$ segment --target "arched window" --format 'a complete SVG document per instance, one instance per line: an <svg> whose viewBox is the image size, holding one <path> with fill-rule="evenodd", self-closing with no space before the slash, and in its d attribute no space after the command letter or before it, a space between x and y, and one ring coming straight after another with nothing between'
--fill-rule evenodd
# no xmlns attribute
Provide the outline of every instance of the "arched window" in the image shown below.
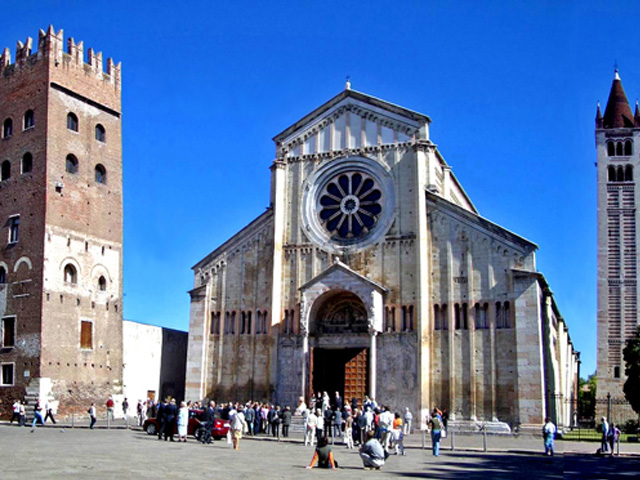
<svg viewBox="0 0 640 480"><path fill-rule="evenodd" d="M246 332L246 314L243 310L240 315L240 320L239 333L241 334L245 334Z"/></svg>
<svg viewBox="0 0 640 480"><path fill-rule="evenodd" d="M11 165L9 160L6 160L2 162L1 169L1 177L0 177L2 181L7 180L10 178L11 174Z"/></svg>
<svg viewBox="0 0 640 480"><path fill-rule="evenodd" d="M32 155L28 152L23 155L23 156L21 164L21 173L23 174L28 173L32 171Z"/></svg>
<svg viewBox="0 0 640 480"><path fill-rule="evenodd" d="M511 302L507 301L503 303L503 328L509 328L511 327L511 323L510 321L511 317L510 308L510 303Z"/></svg>
<svg viewBox="0 0 640 480"><path fill-rule="evenodd" d="M231 334L235 334L236 330L236 311L232 311L231 314L230 328L230 332Z"/></svg>
<svg viewBox="0 0 640 480"><path fill-rule="evenodd" d="M66 172L72 174L77 174L78 172L79 167L79 163L77 159L74 155L70 154L66 156Z"/></svg>
<svg viewBox="0 0 640 480"><path fill-rule="evenodd" d="M67 264L64 269L64 282L67 283L72 284L76 284L77 282L77 272L75 267L71 264Z"/></svg>
<svg viewBox="0 0 640 480"><path fill-rule="evenodd" d="M2 266L0 266L0 284L6 284L6 273L7 275L6 269Z"/></svg>
<svg viewBox="0 0 640 480"><path fill-rule="evenodd" d="M624 181L624 172L622 166L619 166L617 169L617 181L620 182Z"/></svg>
<svg viewBox="0 0 640 480"><path fill-rule="evenodd" d="M607 150L608 156L615 156L615 143L613 142L608 142L607 145Z"/></svg>
<svg viewBox="0 0 640 480"><path fill-rule="evenodd" d="M224 333L226 334L230 333L230 312L225 312L225 318Z"/></svg>
<svg viewBox="0 0 640 480"><path fill-rule="evenodd" d="M467 330L468 328L468 307L467 303L463 303L462 308L462 329Z"/></svg>
<svg viewBox="0 0 640 480"><path fill-rule="evenodd" d="M3 138L8 138L12 136L13 128L13 123L11 118L6 118L3 124Z"/></svg>
<svg viewBox="0 0 640 480"><path fill-rule="evenodd" d="M251 334L252 330L252 312L250 311L247 312L246 323L246 332L247 334Z"/></svg>
<svg viewBox="0 0 640 480"><path fill-rule="evenodd" d="M27 110L24 115L23 120L23 130L26 130L30 128L33 128L35 123L34 120L34 114L33 110Z"/></svg>
<svg viewBox="0 0 640 480"><path fill-rule="evenodd" d="M608 169L608 180L609 182L613 182L616 181L616 174L615 167L613 166L609 166Z"/></svg>
<svg viewBox="0 0 640 480"><path fill-rule="evenodd" d="M104 276L100 276L98 280L98 287L100 291L106 291L107 287L107 282L105 277Z"/></svg>
<svg viewBox="0 0 640 480"><path fill-rule="evenodd" d="M502 328L503 318L503 313L502 306L501 302L496 302L495 307L495 319L496 327L498 328Z"/></svg>
<svg viewBox="0 0 640 480"><path fill-rule="evenodd" d="M67 128L70 130L77 132L79 127L78 117L73 113L69 113L67 116Z"/></svg>
<svg viewBox="0 0 640 480"><path fill-rule="evenodd" d="M622 142L617 142L616 145L616 156L622 156L623 154L623 146Z"/></svg>
<svg viewBox="0 0 640 480"><path fill-rule="evenodd" d="M95 139L98 141L102 142L106 142L106 133L105 129L101 124L97 124L95 128Z"/></svg>
<svg viewBox="0 0 640 480"><path fill-rule="evenodd" d="M459 330L461 327L461 311L460 306L457 302L454 306L454 322L455 330Z"/></svg>
<svg viewBox="0 0 640 480"><path fill-rule="evenodd" d="M627 165L625 168L625 181L633 181L633 168L631 165Z"/></svg>
<svg viewBox="0 0 640 480"><path fill-rule="evenodd" d="M489 328L488 315L488 306L487 302L482 305L476 302L475 307L475 325L476 329L485 329Z"/></svg>
<svg viewBox="0 0 640 480"><path fill-rule="evenodd" d="M95 168L95 181L98 183L102 184L106 184L107 180L107 174L106 170L104 166L100 164L97 164Z"/></svg>
<svg viewBox="0 0 640 480"><path fill-rule="evenodd" d="M632 141L630 140L626 140L624 144L624 152L625 156L631 156L632 154Z"/></svg>

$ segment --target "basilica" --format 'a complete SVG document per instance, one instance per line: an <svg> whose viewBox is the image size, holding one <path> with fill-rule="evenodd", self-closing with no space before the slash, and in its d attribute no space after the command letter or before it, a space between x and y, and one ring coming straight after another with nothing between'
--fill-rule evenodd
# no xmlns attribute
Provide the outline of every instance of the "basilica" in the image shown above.
<svg viewBox="0 0 640 480"><path fill-rule="evenodd" d="M421 418L433 406L448 410L452 422L498 422L513 428L537 428L548 415L560 426L570 426L576 407L579 356L545 277L536 268L536 244L481 216L429 134L430 117L351 89L348 83L345 90L276 135L270 197L267 210L193 266L185 396L189 399L211 398L220 401L262 400L292 406L317 391L340 392L343 397L362 400L367 394L397 410L408 407Z"/></svg>

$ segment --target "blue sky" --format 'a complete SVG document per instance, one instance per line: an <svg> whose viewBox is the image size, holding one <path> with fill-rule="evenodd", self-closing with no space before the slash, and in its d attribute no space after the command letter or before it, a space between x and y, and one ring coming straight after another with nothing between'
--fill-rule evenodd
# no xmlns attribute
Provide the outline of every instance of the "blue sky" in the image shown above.
<svg viewBox="0 0 640 480"><path fill-rule="evenodd" d="M405 1L278 1L114 1L106 2L25 0L3 2L0 47L10 47L52 24L77 40L123 63L123 134L125 206L124 315L127 319L187 330L192 273L190 267L264 210L269 200L269 167L274 157L273 136L342 90L348 74L355 89L431 116L431 135L482 215L538 244L538 267L549 281L577 349L582 352L583 376L596 370L596 206L594 123L596 101L606 102L616 60L629 99L633 102L640 94L639 44L635 39L640 9L638 2L538 1L473 2Z"/></svg>

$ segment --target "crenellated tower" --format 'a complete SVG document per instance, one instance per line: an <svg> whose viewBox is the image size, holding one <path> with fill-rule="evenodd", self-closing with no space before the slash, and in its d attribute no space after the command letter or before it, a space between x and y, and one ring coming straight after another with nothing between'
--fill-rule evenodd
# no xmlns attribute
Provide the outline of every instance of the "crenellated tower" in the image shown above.
<svg viewBox="0 0 640 480"><path fill-rule="evenodd" d="M598 389L597 418L607 414L607 397L609 393L615 406L611 411L612 421L620 423L635 416L624 397L625 368L622 352L626 340L634 335L638 326L638 253L639 249L637 228L639 207L638 180L640 157L640 113L637 106L633 115L619 75L616 69L604 115L598 105L596 115L596 130L598 210L597 340L597 367Z"/></svg>
<svg viewBox="0 0 640 480"><path fill-rule="evenodd" d="M0 397L7 405L24 395L46 397L59 402L62 413L78 409L85 411L87 402L120 393L122 375L122 173L121 120L121 67L110 59L103 65L102 54L88 49L85 57L83 43L68 39L64 49L63 31L40 30L35 53L32 39L17 43L14 63L7 47L0 57L0 163L0 217L6 237L0 237L0 315L2 319Z"/></svg>

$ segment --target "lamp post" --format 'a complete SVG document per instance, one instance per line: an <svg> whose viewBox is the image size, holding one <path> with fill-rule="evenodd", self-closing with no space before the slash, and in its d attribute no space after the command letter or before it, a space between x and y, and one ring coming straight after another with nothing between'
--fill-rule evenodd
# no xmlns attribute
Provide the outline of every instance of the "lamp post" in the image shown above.
<svg viewBox="0 0 640 480"><path fill-rule="evenodd" d="M610 425L612 420L611 417L611 396L610 392L608 392L607 397L607 419L609 423Z"/></svg>

